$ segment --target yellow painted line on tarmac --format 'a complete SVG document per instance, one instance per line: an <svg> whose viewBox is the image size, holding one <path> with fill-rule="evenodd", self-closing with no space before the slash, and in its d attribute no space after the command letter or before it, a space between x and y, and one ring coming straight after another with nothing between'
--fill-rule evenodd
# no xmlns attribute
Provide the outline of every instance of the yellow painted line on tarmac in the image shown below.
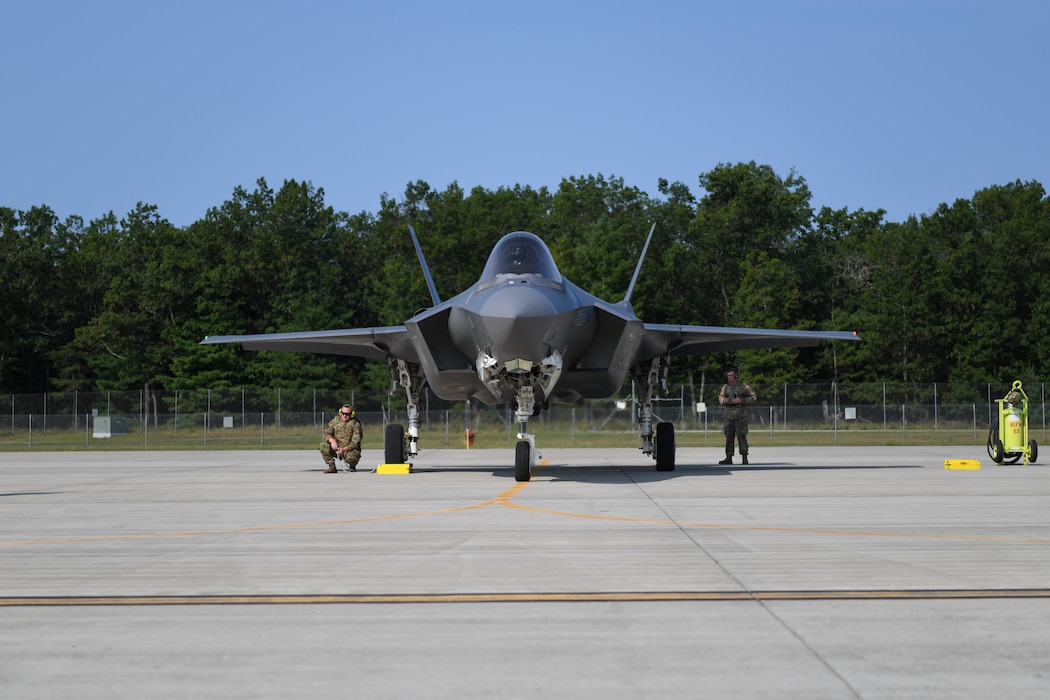
<svg viewBox="0 0 1050 700"><path fill-rule="evenodd" d="M149 533L108 535L72 538L65 538L4 542L0 542L0 547L46 545L115 541L140 540L218 535L306 528L312 528L421 517L453 513L479 509L498 504L507 505L530 482L520 482L493 499L458 507L428 511L327 521L233 528L227 529L196 530L165 533ZM538 473L550 460L542 460L539 466L534 473Z"/></svg>
<svg viewBox="0 0 1050 700"><path fill-rule="evenodd" d="M480 509L492 506L500 506L560 517L566 517L605 521L687 528L817 535L979 542L995 542L1021 544L1050 544L1050 538L1005 537L955 534L936 534L809 528L777 527L653 519L564 511L525 505L512 500L533 482L518 482L492 499L469 505L428 511L337 520L222 529L184 531L180 532L127 534L5 542L0 542L0 547L52 545L61 544L193 537L336 526L440 515ZM532 473L536 476L549 464L549 460L542 460Z"/></svg>
<svg viewBox="0 0 1050 700"><path fill-rule="evenodd" d="M543 508L512 502L513 497L531 482L521 482L485 505L494 504L511 508L557 516L607 521L670 526L682 528L692 528L827 535L917 539L1039 544L1050 544L1050 539L943 534L903 533L895 533L855 530L840 530L832 529L779 527L679 521L664 519L646 519L621 516L581 513Z"/></svg>
<svg viewBox="0 0 1050 700"><path fill-rule="evenodd" d="M585 602L662 602L809 601L843 600L850 601L1001 599L1050 599L1050 589L941 589L926 590L711 591L575 592L421 594L210 595L0 597L0 607L119 606L266 605L343 604L423 604Z"/></svg>

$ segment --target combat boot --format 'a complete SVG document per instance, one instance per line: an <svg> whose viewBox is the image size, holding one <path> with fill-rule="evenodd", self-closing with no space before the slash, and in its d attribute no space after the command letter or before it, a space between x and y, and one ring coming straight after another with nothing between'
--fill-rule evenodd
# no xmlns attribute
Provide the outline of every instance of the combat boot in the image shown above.
<svg viewBox="0 0 1050 700"><path fill-rule="evenodd" d="M747 465L749 464L748 459L748 455L746 454L742 454L742 463L743 465Z"/></svg>
<svg viewBox="0 0 1050 700"><path fill-rule="evenodd" d="M723 465L729 465L733 463L732 460L732 455L727 455L725 459L718 462L718 464Z"/></svg>
<svg viewBox="0 0 1050 700"><path fill-rule="evenodd" d="M337 473L337 468L333 460L332 462L327 462L328 468L323 472L326 474L330 474Z"/></svg>

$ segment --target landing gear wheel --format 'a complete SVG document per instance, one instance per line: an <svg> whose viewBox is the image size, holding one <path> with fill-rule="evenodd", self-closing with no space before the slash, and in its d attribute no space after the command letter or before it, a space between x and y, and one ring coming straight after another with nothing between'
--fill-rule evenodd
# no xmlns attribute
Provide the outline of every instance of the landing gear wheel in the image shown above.
<svg viewBox="0 0 1050 700"><path fill-rule="evenodd" d="M404 429L403 425L399 424L388 424L385 429L384 440L384 462L388 464L403 464L406 460L405 452Z"/></svg>
<svg viewBox="0 0 1050 700"><path fill-rule="evenodd" d="M526 482L530 481L531 475L531 452L532 446L530 442L526 440L520 440L516 443L515 452L515 480L519 482Z"/></svg>
<svg viewBox="0 0 1050 700"><path fill-rule="evenodd" d="M1029 463L1031 464L1036 462L1038 454L1038 446L1036 440L1032 439L1029 442Z"/></svg>
<svg viewBox="0 0 1050 700"><path fill-rule="evenodd" d="M675 467L675 444L674 427L673 423L667 422L661 422L656 425L655 442L656 471L674 471Z"/></svg>

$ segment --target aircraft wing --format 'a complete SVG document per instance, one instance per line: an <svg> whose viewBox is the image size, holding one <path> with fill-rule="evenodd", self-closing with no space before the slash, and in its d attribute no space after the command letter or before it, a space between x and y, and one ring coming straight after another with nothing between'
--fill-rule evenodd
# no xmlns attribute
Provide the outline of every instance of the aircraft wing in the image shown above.
<svg viewBox="0 0 1050 700"><path fill-rule="evenodd" d="M419 358L405 326L382 327L245 335L207 336L200 344L240 343L245 350L260 351L305 352L382 359L391 356L418 363Z"/></svg>
<svg viewBox="0 0 1050 700"><path fill-rule="evenodd" d="M834 331L770 330L765 329L659 324L646 323L638 355L642 357L656 357L663 354L677 356L752 349L818 346L822 340L860 340L856 332Z"/></svg>

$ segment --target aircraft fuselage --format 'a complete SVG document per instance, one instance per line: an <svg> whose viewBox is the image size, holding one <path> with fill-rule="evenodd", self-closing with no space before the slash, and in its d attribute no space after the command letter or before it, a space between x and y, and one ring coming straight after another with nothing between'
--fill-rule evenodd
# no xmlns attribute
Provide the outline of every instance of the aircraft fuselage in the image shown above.
<svg viewBox="0 0 1050 700"><path fill-rule="evenodd" d="M617 307L594 297L562 277L544 243L531 233L518 232L506 235L495 247L481 279L470 289L414 317L406 323L432 390L444 399L455 400L473 397L488 403L512 403L515 399L515 387L537 380L543 390L542 399L569 402L591 396L607 397L623 384L628 368L625 361L617 368L614 352L626 323L639 322L630 310ZM558 376L548 377L546 387L542 383L544 373L554 374L549 365L556 362L559 366Z"/></svg>

